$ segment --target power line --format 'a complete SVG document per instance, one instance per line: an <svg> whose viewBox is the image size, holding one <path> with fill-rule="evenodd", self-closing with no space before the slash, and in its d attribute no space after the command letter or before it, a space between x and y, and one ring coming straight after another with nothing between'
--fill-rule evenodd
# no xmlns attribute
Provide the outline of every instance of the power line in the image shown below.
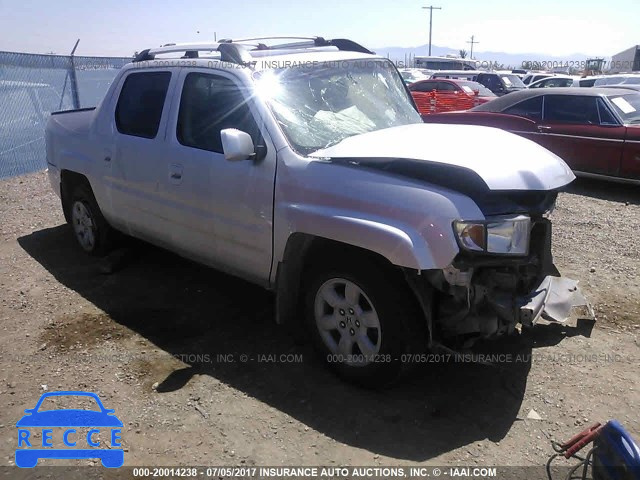
<svg viewBox="0 0 640 480"><path fill-rule="evenodd" d="M430 13L429 22L429 46L428 55L431 56L432 36L432 16L433 10L440 10L443 8L439 7L429 6L427 7L421 7L424 9L429 9Z"/></svg>

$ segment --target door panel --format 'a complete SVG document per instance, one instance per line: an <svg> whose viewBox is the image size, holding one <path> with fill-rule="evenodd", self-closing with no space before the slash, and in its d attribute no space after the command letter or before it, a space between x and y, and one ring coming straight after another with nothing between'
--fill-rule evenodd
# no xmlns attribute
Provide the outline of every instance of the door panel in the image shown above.
<svg viewBox="0 0 640 480"><path fill-rule="evenodd" d="M545 95L544 100L543 118L538 127L538 142L561 157L574 170L600 174L615 175L619 173L626 128L620 125L600 124L606 123L603 116L605 112L599 113L598 105L599 97L589 96L565 95Z"/></svg>
<svg viewBox="0 0 640 480"><path fill-rule="evenodd" d="M640 180L640 126L629 126L627 129L627 133L625 141L621 166L620 176Z"/></svg>
<svg viewBox="0 0 640 480"><path fill-rule="evenodd" d="M267 283L270 275L272 251L273 192L275 176L276 154L267 132L262 126L257 108L230 74L222 72L213 73L209 72L183 72L176 93L181 98L173 112L168 129L168 148L162 153L162 162L165 166L160 195L171 226L171 243L174 248L189 257L259 283ZM232 162L225 160L222 150L219 131L224 128L237 128L251 134L255 144L266 145L267 152L265 158Z"/></svg>
<svg viewBox="0 0 640 480"><path fill-rule="evenodd" d="M124 220L129 233L153 241L161 243L166 240L167 230L166 216L159 201L160 177L161 170L159 160L165 145L164 133L169 109L164 107L165 99L170 98L171 72L133 72L124 79L115 111L115 148L110 157L111 178L110 189L112 208L116 216Z"/></svg>
<svg viewBox="0 0 640 480"><path fill-rule="evenodd" d="M573 170L594 173L612 175L618 174L626 127L613 127L570 125L543 121L539 126L538 142L562 158Z"/></svg>

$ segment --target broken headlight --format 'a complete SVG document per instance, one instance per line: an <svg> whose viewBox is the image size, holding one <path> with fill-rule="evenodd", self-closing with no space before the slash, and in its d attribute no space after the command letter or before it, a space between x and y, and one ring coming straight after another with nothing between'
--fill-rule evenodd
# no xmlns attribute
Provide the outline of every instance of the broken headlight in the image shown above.
<svg viewBox="0 0 640 480"><path fill-rule="evenodd" d="M530 217L523 215L512 217L491 217L481 221L454 221L453 228L459 243L463 249L474 252L494 254L513 255L528 255L531 224Z"/></svg>

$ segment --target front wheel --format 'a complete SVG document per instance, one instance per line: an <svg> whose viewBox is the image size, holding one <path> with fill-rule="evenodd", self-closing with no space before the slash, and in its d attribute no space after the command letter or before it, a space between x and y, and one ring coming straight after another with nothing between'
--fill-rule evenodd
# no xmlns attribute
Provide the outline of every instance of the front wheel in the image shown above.
<svg viewBox="0 0 640 480"><path fill-rule="evenodd" d="M313 268L308 273L309 282L305 297L306 320L316 348L329 366L345 379L372 388L383 387L397 378L410 355L424 345L426 341L418 309L401 276L370 261L345 258L334 263Z"/></svg>

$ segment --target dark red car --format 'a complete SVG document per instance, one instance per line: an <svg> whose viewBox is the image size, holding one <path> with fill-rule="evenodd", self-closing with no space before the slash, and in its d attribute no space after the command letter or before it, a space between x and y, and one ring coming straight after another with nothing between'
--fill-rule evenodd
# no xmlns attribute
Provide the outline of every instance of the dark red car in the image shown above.
<svg viewBox="0 0 640 480"><path fill-rule="evenodd" d="M504 129L532 140L560 156L578 175L614 177L621 180L640 181L640 92L631 89L597 88L561 88L526 90L504 96L466 112L453 112L424 116L424 122L484 125Z"/></svg>
<svg viewBox="0 0 640 480"><path fill-rule="evenodd" d="M409 85L408 87L421 115L428 115L434 113L447 112L451 111L466 110L485 103L493 99L497 98L496 95L480 83L467 80L443 79L429 79L415 82ZM432 92L436 92L434 97Z"/></svg>

